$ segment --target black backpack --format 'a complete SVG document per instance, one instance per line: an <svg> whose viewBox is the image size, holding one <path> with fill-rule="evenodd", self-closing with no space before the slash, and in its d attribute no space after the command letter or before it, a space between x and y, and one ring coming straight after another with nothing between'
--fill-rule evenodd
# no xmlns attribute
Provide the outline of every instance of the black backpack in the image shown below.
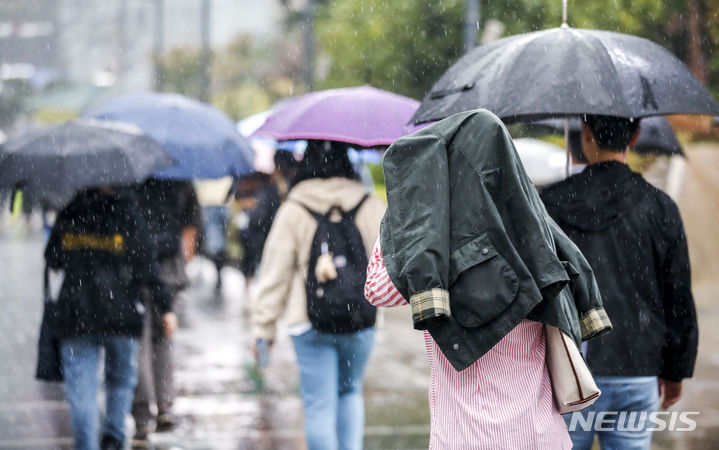
<svg viewBox="0 0 719 450"><path fill-rule="evenodd" d="M339 206L333 206L324 214L316 212L303 205L316 220L318 226L311 246L306 285L307 307L309 319L315 329L328 333L348 333L358 331L373 326L376 318L376 308L364 298L364 288L368 260L361 235L354 221L356 213L367 198L366 196L350 211L344 212ZM315 267L320 256L331 252L337 272L337 278L320 284L315 275Z"/></svg>

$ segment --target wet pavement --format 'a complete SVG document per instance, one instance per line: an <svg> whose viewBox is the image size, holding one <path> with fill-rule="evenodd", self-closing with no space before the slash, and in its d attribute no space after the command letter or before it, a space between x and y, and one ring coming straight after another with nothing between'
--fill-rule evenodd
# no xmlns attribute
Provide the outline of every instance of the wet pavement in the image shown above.
<svg viewBox="0 0 719 450"><path fill-rule="evenodd" d="M252 364L248 319L251 302L242 275L233 268L223 268L223 289L220 296L214 293L215 269L209 261L198 257L186 268L192 284L176 305L181 326L174 340L177 397L174 409L180 422L172 432L151 434L152 448L164 449L303 449L302 415L297 382L298 377L291 342L280 329L280 336L271 353L269 365L259 377ZM0 232L0 297L4 312L0 317L0 327L4 332L0 347L0 388L0 448L73 448L69 414L63 399L63 385L33 380L37 336L41 315L42 235L14 228ZM367 422L365 442L367 448L427 448L429 416L426 398L428 366L424 354L422 336L408 328L409 312L400 309L383 314L376 344L368 369L365 389ZM390 333L390 329L400 329L406 332ZM128 418L128 431L132 431L132 421Z"/></svg>
<svg viewBox="0 0 719 450"><path fill-rule="evenodd" d="M196 258L187 269L192 283L177 306L181 326L175 339L177 401L174 408L180 420L174 432L151 434L152 447L159 449L303 449L302 416L297 384L297 375L291 343L287 337L280 337L273 349L270 362L260 383L251 366L248 314L251 304L242 276L232 268L223 269L223 292L219 297L214 293L215 271L207 260ZM28 233L0 221L0 329L3 333L0 345L0 449L72 448L69 415L63 399L63 385L41 383L33 380L37 335L41 314L42 239L39 233ZM715 193L719 190L713 171L719 162L719 151L713 147L690 152L688 179L680 205L686 225L694 271L694 292L697 304L700 329L700 350L694 379L685 382L683 400L672 409L679 411L698 411L696 431L655 433L653 448L662 450L705 449L719 448L719 300L718 259L719 251L719 201ZM365 393L367 422L364 446L369 449L420 449L428 446L429 414L427 403L428 368L421 333L411 330L409 311L402 308L385 312L380 324L375 348L367 370Z"/></svg>

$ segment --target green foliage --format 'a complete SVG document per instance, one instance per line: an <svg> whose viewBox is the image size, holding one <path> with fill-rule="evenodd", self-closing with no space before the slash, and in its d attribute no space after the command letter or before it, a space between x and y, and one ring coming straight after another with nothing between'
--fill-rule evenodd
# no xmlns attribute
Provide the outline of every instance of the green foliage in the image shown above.
<svg viewBox="0 0 719 450"><path fill-rule="evenodd" d="M210 81L211 103L236 120L267 109L278 100L292 94L294 85L292 77L297 70L297 62L285 56L287 52L283 52L282 43L267 41L259 41L245 35L240 35L226 47L213 52L210 62ZM195 47L182 47L173 49L159 61L161 72L158 85L159 90L179 93L198 99L202 91L202 76L204 60L200 49Z"/></svg>
<svg viewBox="0 0 719 450"><path fill-rule="evenodd" d="M439 76L461 53L463 44L461 23L464 12L464 0L410 1L363 0L343 0L330 2L318 10L316 25L319 51L329 54L332 64L328 78L318 84L318 88L324 88L367 84L417 98L422 98Z"/></svg>
<svg viewBox="0 0 719 450"><path fill-rule="evenodd" d="M180 47L173 49L165 56L160 61L161 71L159 75L158 86L161 90L166 91L179 93L194 98L198 98L202 90L201 82L202 68L202 55L200 49L192 47Z"/></svg>
<svg viewBox="0 0 719 450"><path fill-rule="evenodd" d="M320 89L368 84L421 100L441 74L464 53L463 38L466 0L315 0L318 4L315 22L318 78L315 88ZM218 50L212 55L211 84L212 102L236 119L256 112L289 95L301 94L302 34L303 19L301 12L286 5L285 30L277 41L260 42L246 36L240 36L224 49ZM688 63L690 36L688 21L689 6L694 3L700 6L702 28L700 37L709 75L708 87L719 94L719 31L719 0L571 0L568 6L568 23L572 27L602 29L646 37L664 46ZM561 24L562 0L508 0L497 2L480 0L480 37L488 20L497 20L504 24L504 36L556 27ZM161 61L163 70L161 89L179 92L195 97L199 95L202 59L199 49L174 49Z"/></svg>
<svg viewBox="0 0 719 450"><path fill-rule="evenodd" d="M226 88L213 95L211 103L234 119L239 120L252 114L269 109L273 102L271 101L269 96L262 88L259 84L248 82Z"/></svg>
<svg viewBox="0 0 719 450"><path fill-rule="evenodd" d="M421 99L436 80L463 52L463 39L465 0L333 0L319 7L315 26L319 50L329 55L331 66L327 78L318 84L320 88L368 84ZM583 1L575 0L568 3L568 24L573 27L600 29L643 36L663 45L686 62L689 37L687 13L691 1L698 2L702 15L702 44L710 74L709 87L719 93L719 41L719 27L714 26L719 18L719 0L605 0ZM481 25L492 19L504 23L504 36L556 27L561 24L562 4L561 0L510 0L495 2L480 0L480 35L483 30Z"/></svg>

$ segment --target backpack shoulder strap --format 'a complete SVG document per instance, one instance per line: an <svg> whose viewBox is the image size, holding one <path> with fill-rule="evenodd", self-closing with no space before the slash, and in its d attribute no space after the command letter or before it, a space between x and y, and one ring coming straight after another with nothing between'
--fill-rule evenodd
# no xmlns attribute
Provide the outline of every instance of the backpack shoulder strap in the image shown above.
<svg viewBox="0 0 719 450"><path fill-rule="evenodd" d="M369 197L369 195L365 194L359 202L350 210L344 213L344 215L353 221L358 211L364 203Z"/></svg>
<svg viewBox="0 0 719 450"><path fill-rule="evenodd" d="M300 202L296 200L287 200L294 203L300 206L306 210L316 221L319 221L320 219L325 217L325 214L321 213L318 212L310 208L301 202Z"/></svg>
<svg viewBox="0 0 719 450"><path fill-rule="evenodd" d="M323 213L318 212L310 208L301 202L294 200L288 200L297 204L305 209L316 220L320 220L326 217L335 209L341 210L340 206L333 206L328 209L327 212ZM368 199L369 195L365 194L362 198L353 208L346 212L342 211L343 216L347 217L353 221L358 211L364 202Z"/></svg>

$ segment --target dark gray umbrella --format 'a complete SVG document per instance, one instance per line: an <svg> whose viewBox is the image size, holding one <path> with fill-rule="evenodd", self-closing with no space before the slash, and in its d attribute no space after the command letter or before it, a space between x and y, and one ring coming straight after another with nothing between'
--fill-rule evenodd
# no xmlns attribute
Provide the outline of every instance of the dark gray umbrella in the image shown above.
<svg viewBox="0 0 719 450"><path fill-rule="evenodd" d="M629 118L679 113L719 115L719 107L702 84L695 78L684 64L663 47L648 40L630 35L596 30L576 29L563 27L512 36L475 48L448 69L435 84L412 118L410 123L420 123L442 119L456 113L484 107L506 121L528 121L541 118L575 116L582 114L608 115Z"/></svg>
<svg viewBox="0 0 719 450"><path fill-rule="evenodd" d="M637 141L632 148L633 151L643 154L674 155L679 155L684 156L683 150L679 142L673 129L667 120L661 116L644 117L640 121L640 133ZM546 128L558 132L564 132L564 120L560 119L545 119L531 123L531 126ZM569 120L569 131L570 145L573 138L577 141L579 140L574 136L579 134L581 130L581 121L577 118L573 118Z"/></svg>
<svg viewBox="0 0 719 450"><path fill-rule="evenodd" d="M638 153L647 154L676 155L684 156L684 152L679 142L673 129L667 120L663 117L647 117L640 120L640 133L637 141L631 149Z"/></svg>
<svg viewBox="0 0 719 450"><path fill-rule="evenodd" d="M140 182L156 170L173 165L174 161L158 143L140 133L138 129L131 125L87 120L78 120L37 130L7 141L0 148L0 189L22 189L36 195L44 205L58 210L72 199L77 190L106 185L120 185Z"/></svg>

